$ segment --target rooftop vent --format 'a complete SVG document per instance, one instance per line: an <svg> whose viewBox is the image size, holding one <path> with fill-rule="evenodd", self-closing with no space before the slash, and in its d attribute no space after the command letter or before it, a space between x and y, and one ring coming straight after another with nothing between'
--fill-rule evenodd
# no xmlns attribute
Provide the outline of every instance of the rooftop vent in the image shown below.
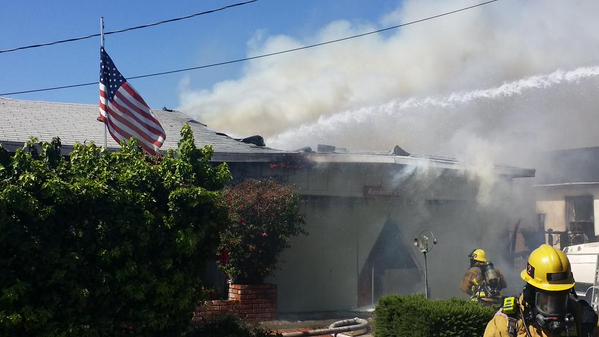
<svg viewBox="0 0 599 337"><path fill-rule="evenodd" d="M398 156L410 156L410 153L409 153L400 147L401 146L396 145L395 146L393 149L392 154Z"/></svg>
<svg viewBox="0 0 599 337"><path fill-rule="evenodd" d="M317 147L317 152L324 153L334 153L336 149L336 147L331 145L322 144L318 144Z"/></svg>
<svg viewBox="0 0 599 337"><path fill-rule="evenodd" d="M258 146L265 146L265 143L263 137L259 135L256 135L252 136L241 139L242 142L255 145Z"/></svg>
<svg viewBox="0 0 599 337"><path fill-rule="evenodd" d="M207 125L205 124L204 124L198 121L193 119L190 119L186 121L189 123L195 124L199 124L205 126Z"/></svg>
<svg viewBox="0 0 599 337"><path fill-rule="evenodd" d="M303 147L294 151L295 152L301 152L312 153L313 151L311 147L310 146L306 146L304 147Z"/></svg>

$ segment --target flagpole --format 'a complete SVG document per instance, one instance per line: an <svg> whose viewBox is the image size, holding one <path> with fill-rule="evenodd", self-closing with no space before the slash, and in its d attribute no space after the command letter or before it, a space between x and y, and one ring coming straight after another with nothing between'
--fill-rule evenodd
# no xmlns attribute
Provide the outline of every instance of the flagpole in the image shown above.
<svg viewBox="0 0 599 337"><path fill-rule="evenodd" d="M104 48L104 18L102 17L100 17L100 42L101 48ZM107 148L107 120L104 120L104 146L106 150Z"/></svg>

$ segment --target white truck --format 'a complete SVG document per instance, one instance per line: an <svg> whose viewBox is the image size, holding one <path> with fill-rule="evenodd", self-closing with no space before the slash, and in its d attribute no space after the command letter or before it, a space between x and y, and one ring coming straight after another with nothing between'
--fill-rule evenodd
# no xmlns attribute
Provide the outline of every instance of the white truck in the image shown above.
<svg viewBox="0 0 599 337"><path fill-rule="evenodd" d="M576 283L575 290L578 296L587 300L591 305L595 311L599 311L599 242L587 243L565 247L563 250L567 255L571 264L572 272Z"/></svg>

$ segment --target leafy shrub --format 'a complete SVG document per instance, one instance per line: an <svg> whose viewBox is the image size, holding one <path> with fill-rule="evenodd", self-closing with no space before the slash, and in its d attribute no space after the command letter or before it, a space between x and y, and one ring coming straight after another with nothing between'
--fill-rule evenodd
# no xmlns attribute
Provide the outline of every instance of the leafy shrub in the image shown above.
<svg viewBox="0 0 599 337"><path fill-rule="evenodd" d="M225 199L229 208L230 224L221 232L219 251L220 256L219 265L234 283L247 284L261 283L276 267L278 256L288 245L291 237L304 233L303 227L304 221L299 212L299 197L292 187L280 184L271 180L262 181L254 180L248 180L225 191Z"/></svg>
<svg viewBox="0 0 599 337"><path fill-rule="evenodd" d="M496 310L492 308L482 306L476 303L455 299L440 301L427 300L422 296L388 296L380 300L375 311L375 325L377 337L405 336L416 337L434 337L438 336L467 337L482 336L487 323L493 316Z"/></svg>
<svg viewBox="0 0 599 337"><path fill-rule="evenodd" d="M0 150L0 313L0 336L178 336L188 327L193 312L199 300L203 262L215 253L218 230L226 223L227 213L220 190L231 177L226 166L213 167L210 163L212 148L195 148L192 130L186 125L181 132L182 138L176 151L170 151L161 159L147 157L134 142L125 144L119 152L112 153L93 145L76 145L68 159L60 156L60 142L57 138L50 143L38 143L34 140L10 157Z"/></svg>
<svg viewBox="0 0 599 337"><path fill-rule="evenodd" d="M266 329L256 325L250 325L233 316L227 315L216 320L201 324L193 328L185 337L268 337L281 336L280 334L276 334Z"/></svg>

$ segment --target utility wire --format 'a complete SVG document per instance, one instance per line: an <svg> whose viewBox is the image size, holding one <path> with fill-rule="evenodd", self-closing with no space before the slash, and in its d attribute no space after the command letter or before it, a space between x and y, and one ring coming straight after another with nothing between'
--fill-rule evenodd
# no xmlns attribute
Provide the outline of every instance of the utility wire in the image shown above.
<svg viewBox="0 0 599 337"><path fill-rule="evenodd" d="M308 49L339 42L379 33L403 27L457 13L496 2L500 0L491 0L470 6L412 21L401 24L350 36L295 48L248 57L197 66L147 74L127 77L129 79L137 79L164 75L201 69L225 65L263 58L293 52ZM11 92L4 93L0 93L0 96L4 96L38 92L55 90L93 85L97 85L98 81L85 83L60 86Z"/></svg>
<svg viewBox="0 0 599 337"><path fill-rule="evenodd" d="M258 1L259 0L251 0L243 2L237 3L214 9L196 13L185 16L164 20L142 25L111 31L104 32L104 35L110 35L156 26L163 24L192 18L198 16L214 13L235 7L244 5ZM13 52L21 50L36 48L60 44L77 41L88 39L100 36L100 33L87 35L50 42L5 49L0 49L0 54L5 53Z"/></svg>

